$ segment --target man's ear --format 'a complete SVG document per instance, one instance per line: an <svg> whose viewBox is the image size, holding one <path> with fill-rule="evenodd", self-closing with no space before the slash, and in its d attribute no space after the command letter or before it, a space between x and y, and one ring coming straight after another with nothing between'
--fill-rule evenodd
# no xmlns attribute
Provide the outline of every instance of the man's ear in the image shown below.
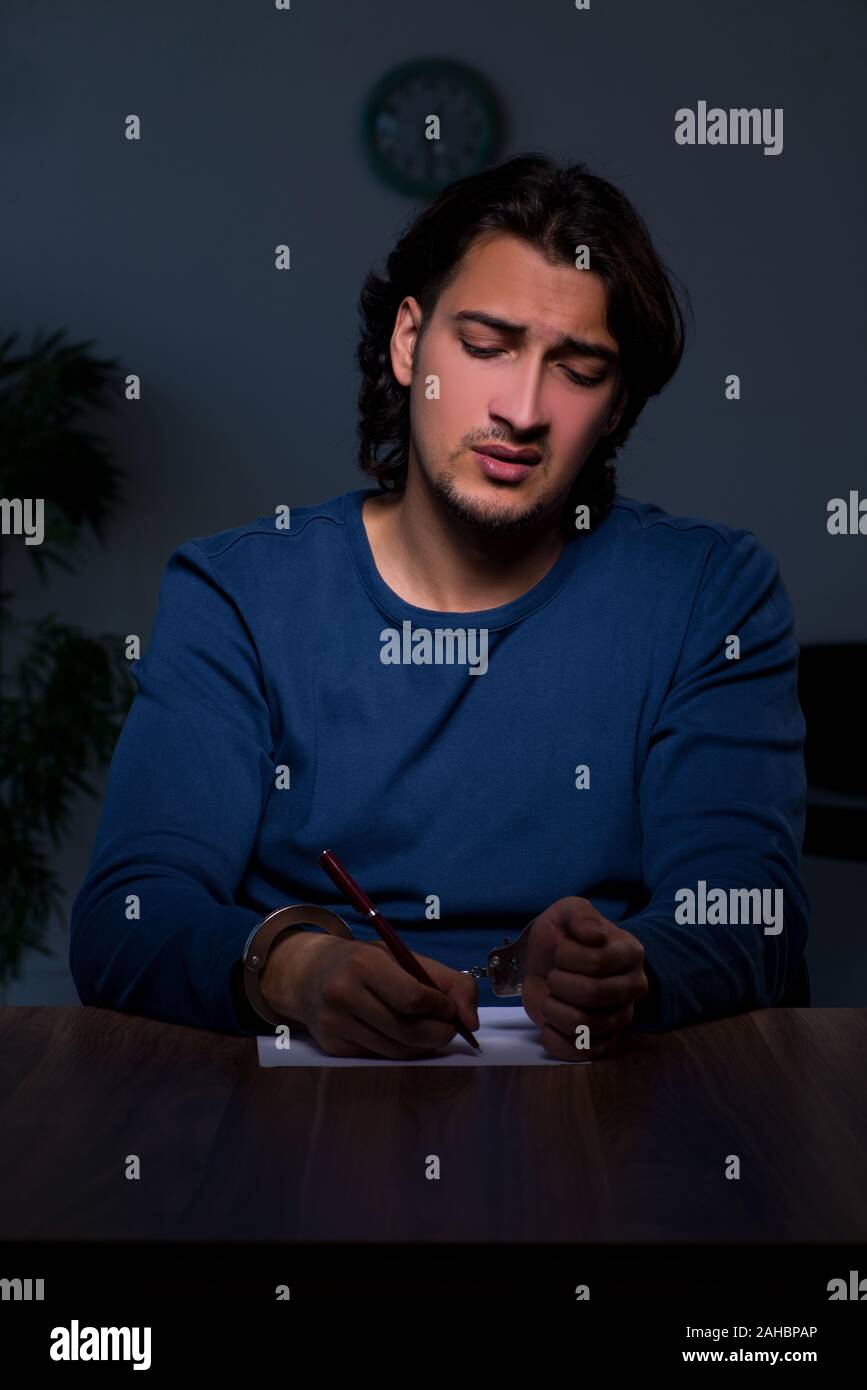
<svg viewBox="0 0 867 1390"><path fill-rule="evenodd" d="M417 339L422 320L422 310L417 300L411 296L406 296L399 305L390 344L390 350L392 369L399 385L410 387Z"/></svg>

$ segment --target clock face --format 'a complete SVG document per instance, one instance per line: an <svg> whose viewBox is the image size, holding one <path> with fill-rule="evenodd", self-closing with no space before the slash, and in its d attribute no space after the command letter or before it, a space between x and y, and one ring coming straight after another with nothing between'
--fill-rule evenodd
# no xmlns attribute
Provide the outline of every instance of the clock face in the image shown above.
<svg viewBox="0 0 867 1390"><path fill-rule="evenodd" d="M393 189L415 196L432 196L449 182L483 169L495 158L501 141L502 122L498 100L482 78L472 69L450 60L428 59L405 64L386 74L370 92L363 114L363 137L368 156L377 174ZM439 118L438 138L427 138L436 132L432 116Z"/></svg>

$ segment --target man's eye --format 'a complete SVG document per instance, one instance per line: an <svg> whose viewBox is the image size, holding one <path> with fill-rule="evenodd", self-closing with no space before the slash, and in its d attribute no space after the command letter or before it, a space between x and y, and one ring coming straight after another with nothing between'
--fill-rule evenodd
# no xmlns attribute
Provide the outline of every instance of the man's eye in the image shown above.
<svg viewBox="0 0 867 1390"><path fill-rule="evenodd" d="M476 347L461 339L462 346L471 356L488 357L496 353L500 349L485 349Z"/></svg>
<svg viewBox="0 0 867 1390"><path fill-rule="evenodd" d="M590 377L576 373L564 366L563 370L570 382L586 387L593 386L604 380L606 376ZM481 348L470 344L465 340L461 339L461 344L465 351L473 357L484 358L489 358L497 354L502 349L490 348Z"/></svg>
<svg viewBox="0 0 867 1390"><path fill-rule="evenodd" d="M596 377L590 377L573 372L569 369L564 367L567 377L575 383L584 386L594 386L605 379L604 375Z"/></svg>

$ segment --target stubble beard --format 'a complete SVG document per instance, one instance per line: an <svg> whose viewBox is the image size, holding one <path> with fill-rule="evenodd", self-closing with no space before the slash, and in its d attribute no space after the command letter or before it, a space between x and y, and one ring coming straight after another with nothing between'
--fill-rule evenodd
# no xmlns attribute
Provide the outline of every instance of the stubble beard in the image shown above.
<svg viewBox="0 0 867 1390"><path fill-rule="evenodd" d="M537 523L552 509L552 497L544 492L519 510L506 510L495 506L489 507L484 503L462 493L457 485L455 470L447 469L441 473L429 476L429 485L432 491L460 521L484 533L501 535L521 532Z"/></svg>

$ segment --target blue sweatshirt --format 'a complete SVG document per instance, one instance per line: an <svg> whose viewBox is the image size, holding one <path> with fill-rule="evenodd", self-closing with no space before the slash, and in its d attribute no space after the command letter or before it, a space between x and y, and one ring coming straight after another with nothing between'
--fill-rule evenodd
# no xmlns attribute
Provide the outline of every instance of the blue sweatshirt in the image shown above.
<svg viewBox="0 0 867 1390"><path fill-rule="evenodd" d="M167 560L151 642L133 669L138 690L113 756L92 860L72 910L70 964L82 1002L231 1033L267 1032L240 998L238 961L249 933L268 912L290 903L319 903L334 909L361 939L379 939L339 896L317 861L324 847L335 852L412 949L460 970L485 963L490 949L564 895L581 895L643 942L651 991L636 1007L635 1026L653 1032L776 1003L804 954L808 902L798 873L806 793L792 611L774 559L747 531L687 518L621 496L593 531L575 533L547 574L517 600L478 612L429 611L406 602L387 586L375 565L360 512L368 487L292 512L288 528L270 517L181 545ZM755 890L750 901L781 904L778 920L731 908L736 890ZM516 1004L497 1000L482 980L478 1002Z"/></svg>

